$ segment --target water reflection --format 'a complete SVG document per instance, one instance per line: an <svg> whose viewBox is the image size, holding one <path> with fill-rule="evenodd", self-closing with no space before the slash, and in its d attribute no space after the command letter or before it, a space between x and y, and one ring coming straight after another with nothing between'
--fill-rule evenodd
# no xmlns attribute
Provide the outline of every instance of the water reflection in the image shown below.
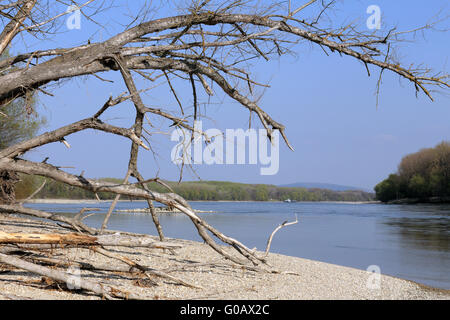
<svg viewBox="0 0 450 320"><path fill-rule="evenodd" d="M383 222L385 224L393 228L392 232L396 232L401 236L400 239L406 247L414 246L420 249L429 250L445 251L446 252L450 251L450 218L440 218L430 217L428 218L392 218Z"/></svg>

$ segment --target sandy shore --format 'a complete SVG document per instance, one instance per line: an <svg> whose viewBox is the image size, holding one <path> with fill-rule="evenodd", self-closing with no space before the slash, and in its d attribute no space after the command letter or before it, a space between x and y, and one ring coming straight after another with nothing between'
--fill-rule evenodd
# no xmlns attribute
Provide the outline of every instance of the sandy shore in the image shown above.
<svg viewBox="0 0 450 320"><path fill-rule="evenodd" d="M229 262L221 257L206 244L185 240L169 239L170 242L182 245L175 253L165 252L160 249L136 248L112 248L115 252L144 265L167 272L171 275L185 280L203 289L195 289L174 284L167 280L154 279L159 285L148 285L137 275L113 272L95 272L81 269L81 276L86 279L96 280L122 290L137 294L147 299L446 299L450 299L450 291L430 288L409 281L382 275L379 288L371 289L369 285L372 274L365 271L299 258L269 253L268 262L282 273L278 274L257 272L244 269ZM50 286L42 280L41 276L0 264L0 299L5 299L9 296L36 299L100 299L96 295L69 291L61 286ZM22 218L0 215L0 230L7 232L25 232L42 233L67 231L55 225ZM121 263L83 248L53 249L49 254L60 259L70 258L78 261L110 266ZM228 252L236 252L228 247Z"/></svg>

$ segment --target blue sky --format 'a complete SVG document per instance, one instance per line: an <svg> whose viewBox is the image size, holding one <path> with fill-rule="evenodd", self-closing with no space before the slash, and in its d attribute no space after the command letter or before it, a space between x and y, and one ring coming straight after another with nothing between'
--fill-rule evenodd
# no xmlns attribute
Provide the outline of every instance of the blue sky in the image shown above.
<svg viewBox="0 0 450 320"><path fill-rule="evenodd" d="M283 144L280 151L280 171L274 176L261 176L259 165L196 165L196 172L203 180L225 180L250 183L284 184L298 182L325 182L371 188L395 170L403 156L425 147L432 147L444 140L450 140L450 101L448 92L434 93L435 103L421 93L416 99L413 85L388 72L384 73L379 104L377 109L375 94L378 71L371 67L372 76L368 77L364 66L354 59L333 54L326 56L320 48L307 44L294 46L297 56L285 56L270 62L260 61L251 68L256 80L269 82L271 87L265 90L259 105L276 120L287 127L286 132L295 150L293 153ZM126 171L130 144L127 140L97 132L89 131L66 138L73 147L69 150L59 143L37 149L28 157L40 161L49 155L52 164L77 167L70 172L79 173L84 169L88 177L123 177ZM116 81L112 84L85 77L63 83L52 90L56 97L40 96L40 108L48 118L46 131L93 115L112 93L116 95L126 90L118 74L109 73L103 77ZM330 18L339 21L358 21L364 26L367 18L366 7L374 3L381 8L383 27L395 26L405 31L424 24L440 10L449 15L448 1L376 1L344 1ZM448 33L428 31L424 37L418 33L414 43L403 43L398 46L398 54L405 63L418 62L447 73L450 44ZM166 135L154 134L151 139L153 148L158 154L156 160L151 152L141 151L140 169L147 178L157 175L168 180L178 180L178 167L170 162L170 151L174 144ZM207 117L216 121L205 121L204 126L219 128L246 128L248 124L248 111L218 92L215 103L201 109ZM82 20L82 30L69 30L52 41L40 42L32 40L25 49L21 42L14 43L14 51L28 51L40 47L63 47L84 43L97 27L88 21ZM168 93L167 86L160 86L144 95L144 102L152 107L165 107L177 111L176 101ZM134 117L133 107L129 102L106 113L102 119L117 125L131 125ZM111 12L108 26L111 34L120 29L117 23L125 21L123 13L116 10ZM189 88L177 83L177 91L188 106L192 101ZM92 40L97 41L108 36L106 32L92 36ZM185 180L195 179L195 175L185 170ZM156 126L169 124L153 118ZM160 15L176 14L165 8ZM138 85L143 87L147 84L139 80ZM449 28L448 21L440 26ZM303 2L293 1L294 5Z"/></svg>

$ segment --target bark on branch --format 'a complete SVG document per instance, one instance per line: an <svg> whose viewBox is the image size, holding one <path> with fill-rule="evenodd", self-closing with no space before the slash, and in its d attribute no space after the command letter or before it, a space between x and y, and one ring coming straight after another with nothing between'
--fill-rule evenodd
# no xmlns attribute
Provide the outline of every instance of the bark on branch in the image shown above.
<svg viewBox="0 0 450 320"><path fill-rule="evenodd" d="M109 235L89 236L89 235L73 233L65 234L44 234L38 233L34 234L26 233L7 233L0 230L0 244L49 244L62 245L85 246L108 246L131 247L142 247L168 249L176 249L181 247L180 245L167 242L155 241L154 239L147 237L133 237L115 234Z"/></svg>

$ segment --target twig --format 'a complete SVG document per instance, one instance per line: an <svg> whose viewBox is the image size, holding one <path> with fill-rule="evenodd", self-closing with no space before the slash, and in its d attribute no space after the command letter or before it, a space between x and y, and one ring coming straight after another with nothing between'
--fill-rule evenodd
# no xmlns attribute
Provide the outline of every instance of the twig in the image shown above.
<svg viewBox="0 0 450 320"><path fill-rule="evenodd" d="M297 214L296 216L296 220L292 222L290 222L286 221L281 224L275 228L268 239L266 248L265 252L264 257L268 257L267 256L269 252L272 240L275 233L284 227L296 224L298 223Z"/></svg>
<svg viewBox="0 0 450 320"><path fill-rule="evenodd" d="M40 187L28 197L24 200L23 200L18 203L22 204L30 200L31 199L40 192L45 185L47 181L45 178L44 180Z"/></svg>
<svg viewBox="0 0 450 320"><path fill-rule="evenodd" d="M188 287L199 289L203 289L202 287L194 285L183 280L169 275L161 271L156 270L146 266L141 265L123 256L118 255L108 251L102 248L93 248L94 251L101 254L114 259L121 261L125 263L131 267L144 272L147 277L151 277L148 275L151 274L174 282Z"/></svg>

